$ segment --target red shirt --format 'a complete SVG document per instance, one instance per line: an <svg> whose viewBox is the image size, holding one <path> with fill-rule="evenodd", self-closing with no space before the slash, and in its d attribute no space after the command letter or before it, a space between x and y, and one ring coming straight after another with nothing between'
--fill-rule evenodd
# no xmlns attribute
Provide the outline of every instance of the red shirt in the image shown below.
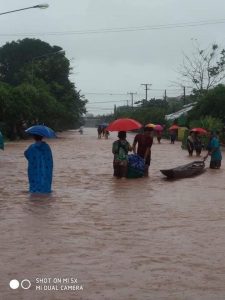
<svg viewBox="0 0 225 300"><path fill-rule="evenodd" d="M143 134L137 134L134 139L134 142L135 144L138 143L137 152L137 154L144 158L145 153L147 148L149 147L151 148L153 142L153 138L150 136ZM146 158L146 162L148 165L148 161L150 164L150 158L151 152L150 150L150 155Z"/></svg>

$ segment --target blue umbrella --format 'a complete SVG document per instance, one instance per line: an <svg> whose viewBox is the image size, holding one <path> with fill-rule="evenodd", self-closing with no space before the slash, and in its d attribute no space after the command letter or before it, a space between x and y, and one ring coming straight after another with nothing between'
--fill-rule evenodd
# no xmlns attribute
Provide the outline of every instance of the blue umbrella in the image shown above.
<svg viewBox="0 0 225 300"><path fill-rule="evenodd" d="M56 138L56 135L54 131L50 128L46 126L42 125L35 125L25 130L26 133L33 135L38 135L43 137L52 138Z"/></svg>
<svg viewBox="0 0 225 300"><path fill-rule="evenodd" d="M0 149L4 150L4 142L2 133L0 131Z"/></svg>

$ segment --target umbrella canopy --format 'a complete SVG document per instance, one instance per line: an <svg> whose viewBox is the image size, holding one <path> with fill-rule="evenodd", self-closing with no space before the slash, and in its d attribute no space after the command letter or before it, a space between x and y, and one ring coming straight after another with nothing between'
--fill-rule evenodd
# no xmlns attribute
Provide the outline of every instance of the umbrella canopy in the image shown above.
<svg viewBox="0 0 225 300"><path fill-rule="evenodd" d="M46 126L42 125L37 125L33 126L25 130L26 133L33 135L39 135L43 137L51 138L55 138L56 136L55 132L50 128Z"/></svg>
<svg viewBox="0 0 225 300"><path fill-rule="evenodd" d="M201 134L207 134L207 131L205 129L201 128L194 128L189 131L194 132Z"/></svg>
<svg viewBox="0 0 225 300"><path fill-rule="evenodd" d="M171 130L176 130L180 127L179 126L175 124L173 125L168 129Z"/></svg>
<svg viewBox="0 0 225 300"><path fill-rule="evenodd" d="M0 149L4 150L4 142L2 133L0 131Z"/></svg>
<svg viewBox="0 0 225 300"><path fill-rule="evenodd" d="M152 123L150 123L145 126L146 127L155 128L156 125Z"/></svg>
<svg viewBox="0 0 225 300"><path fill-rule="evenodd" d="M141 128L143 126L139 122L133 119L125 118L120 118L122 119L118 119L110 123L108 127L107 128L108 131L129 131Z"/></svg>
<svg viewBox="0 0 225 300"><path fill-rule="evenodd" d="M158 124L159 125L155 125L154 130L158 131L162 131L163 129L163 127L162 126Z"/></svg>

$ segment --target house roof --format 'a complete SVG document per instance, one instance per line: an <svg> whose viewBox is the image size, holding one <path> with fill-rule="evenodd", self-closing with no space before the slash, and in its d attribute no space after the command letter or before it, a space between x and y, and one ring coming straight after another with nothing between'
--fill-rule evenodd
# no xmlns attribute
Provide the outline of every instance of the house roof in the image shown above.
<svg viewBox="0 0 225 300"><path fill-rule="evenodd" d="M165 115L165 119L168 120L173 120L178 118L183 115L186 115L188 111L189 111L195 106L196 102L192 103L182 106L184 107L180 110L171 114Z"/></svg>

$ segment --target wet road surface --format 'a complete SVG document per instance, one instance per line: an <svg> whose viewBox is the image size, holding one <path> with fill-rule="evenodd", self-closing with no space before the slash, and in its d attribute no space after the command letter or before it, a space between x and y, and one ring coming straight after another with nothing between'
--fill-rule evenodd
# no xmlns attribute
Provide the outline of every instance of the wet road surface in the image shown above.
<svg viewBox="0 0 225 300"><path fill-rule="evenodd" d="M43 197L32 197L28 194L27 165L23 152L32 141L24 141L8 143L4 152L0 151L0 258L0 299L9 300L34 299L137 300L225 300L225 171L223 162L220 170L208 170L203 174L193 178L170 181L165 180L159 170L184 164L197 158L188 158L186 151L181 150L180 143L171 144L164 139L161 144L154 143L152 149L152 160L149 178L119 180L112 177L112 161L111 146L116 137L116 133L112 133L108 140L97 140L97 129L85 129L83 136L75 131L60 133L58 139L48 141L52 148L54 159L54 167L53 192L51 196ZM61 285L51 282L57 278L71 284L71 278L77 278L76 286L82 286L83 290L73 291L51 290L36 290L38 286L45 287L36 282L37 278L49 278L48 289L55 285L60 289ZM28 279L32 282L30 289L10 289L9 281L16 278L20 283L23 279ZM132 143L134 135L129 133L128 140Z"/></svg>

